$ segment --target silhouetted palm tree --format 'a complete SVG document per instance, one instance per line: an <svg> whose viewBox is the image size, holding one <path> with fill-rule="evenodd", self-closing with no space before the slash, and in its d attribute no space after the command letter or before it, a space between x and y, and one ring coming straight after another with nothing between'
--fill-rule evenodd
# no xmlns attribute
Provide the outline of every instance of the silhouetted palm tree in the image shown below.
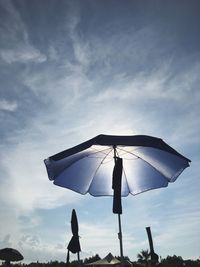
<svg viewBox="0 0 200 267"><path fill-rule="evenodd" d="M143 250L137 255L138 261L138 262L143 263L145 263L146 267L150 266L149 265L150 257L150 252L148 250L147 248L147 250Z"/></svg>

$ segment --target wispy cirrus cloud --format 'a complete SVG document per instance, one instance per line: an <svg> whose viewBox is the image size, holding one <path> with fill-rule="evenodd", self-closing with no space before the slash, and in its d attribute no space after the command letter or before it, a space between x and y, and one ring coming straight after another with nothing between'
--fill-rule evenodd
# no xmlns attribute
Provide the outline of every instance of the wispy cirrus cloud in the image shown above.
<svg viewBox="0 0 200 267"><path fill-rule="evenodd" d="M136 77L132 77L125 73L113 75L111 84L106 87L93 98L90 99L97 102L109 101L109 100L114 98L122 100L128 100L136 102L141 101L141 103L148 98L150 100L159 100L166 99L171 100L178 103L183 101L187 99L186 105L192 105L193 100L198 102L200 97L196 86L199 82L199 75L198 75L200 67L199 63L189 65L187 69L182 71L174 78L171 69L173 63L170 60L169 62L158 66L150 72L147 73L145 72L138 73ZM191 99L191 95L192 92L196 95L197 99Z"/></svg>
<svg viewBox="0 0 200 267"><path fill-rule="evenodd" d="M14 49L3 49L0 51L0 55L3 60L7 63L9 64L16 63L26 63L30 62L41 63L45 61L46 61L46 56L37 50L32 46L28 44L22 44L24 45L19 45L19 47Z"/></svg>
<svg viewBox="0 0 200 267"><path fill-rule="evenodd" d="M2 21L0 28L1 41L0 44L0 56L2 60L6 63L10 64L15 63L25 63L30 62L41 63L47 60L46 55L43 54L36 48L30 43L28 32L26 26L21 17L19 13L11 1L1 1L0 7L2 10L3 17L1 21Z"/></svg>
<svg viewBox="0 0 200 267"><path fill-rule="evenodd" d="M18 105L16 101L9 101L5 99L0 99L0 110L13 112L14 111L18 108Z"/></svg>

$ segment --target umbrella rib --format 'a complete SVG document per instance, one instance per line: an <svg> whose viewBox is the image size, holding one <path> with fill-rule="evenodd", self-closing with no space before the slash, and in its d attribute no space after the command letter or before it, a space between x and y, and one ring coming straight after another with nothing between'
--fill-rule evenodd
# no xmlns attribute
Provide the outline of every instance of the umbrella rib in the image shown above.
<svg viewBox="0 0 200 267"><path fill-rule="evenodd" d="M104 151L109 150L107 154L105 152L99 151L98 150L95 152L92 153L94 154L98 154L96 153L103 152L101 153L105 154L105 156L102 160L98 168L99 168L102 163L107 156L112 150L112 149L111 147L107 147L109 148L102 150ZM83 156L78 159L72 162L66 167L64 168L66 169L74 164L75 164L79 161L85 158L88 158L92 155L90 154L91 155L85 154L87 155L81 155ZM103 157L98 157L101 158Z"/></svg>
<svg viewBox="0 0 200 267"><path fill-rule="evenodd" d="M70 165L72 165L77 162L85 158L90 158L91 157L92 159L92 155L96 154L100 152L101 152L106 155L105 157L112 151L110 150L111 148L108 148L101 151L100 149L100 151L96 150L95 152L91 152L91 154L87 154L82 156L82 157L77 160L73 162L68 166L67 165L67 169ZM104 151L108 150L109 149L109 152L106 154ZM99 157L101 158L100 155ZM96 158L98 158L97 156ZM104 158L103 159L104 161Z"/></svg>
<svg viewBox="0 0 200 267"><path fill-rule="evenodd" d="M110 149L111 149L109 146L108 148L101 150L99 150L95 148L92 149L96 150L90 154L93 154L91 155L96 154L100 152L106 155L106 156L110 153ZM106 152L108 149L109 151L109 152L107 155ZM89 154L88 158L90 156Z"/></svg>
<svg viewBox="0 0 200 267"><path fill-rule="evenodd" d="M123 169L124 177L127 183L128 187L129 193L131 193L129 189L129 185L126 173L124 167Z"/></svg>
<svg viewBox="0 0 200 267"><path fill-rule="evenodd" d="M120 150L130 154L136 157L137 158L142 160L149 165L163 176L168 180L169 183L170 181L171 180L167 177L160 171L150 163L146 160L139 156L129 151L123 150L125 149L117 148Z"/></svg>
<svg viewBox="0 0 200 267"><path fill-rule="evenodd" d="M103 162L107 156L111 153L113 149L110 148L110 152L109 150L108 152L105 156L101 161L98 166L93 176L93 178L94 178L100 167ZM90 184L88 188L88 193L91 186L93 180L92 178Z"/></svg>
<svg viewBox="0 0 200 267"><path fill-rule="evenodd" d="M119 147L117 147L117 149L124 152L124 153L128 153L135 156L137 158L141 158L132 152ZM132 151L136 151L140 149L140 147L136 148Z"/></svg>

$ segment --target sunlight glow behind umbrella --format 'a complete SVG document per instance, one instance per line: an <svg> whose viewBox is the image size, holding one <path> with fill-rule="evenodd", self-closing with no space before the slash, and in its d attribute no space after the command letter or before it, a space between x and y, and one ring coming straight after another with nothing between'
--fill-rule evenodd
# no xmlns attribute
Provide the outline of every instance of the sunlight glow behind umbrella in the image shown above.
<svg viewBox="0 0 200 267"><path fill-rule="evenodd" d="M124 197L130 194L135 195L149 190L168 186L168 183L175 181L184 169L188 167L190 160L183 156L159 138L144 135L132 136L121 136L99 135L81 144L52 156L45 160L45 164L48 172L49 179L54 181L55 185L67 188L79 193L84 194L88 193L94 196L113 196L113 170L115 169L117 158L123 159L122 173L122 177L120 177L121 191L118 197ZM123 259L121 225L120 216L118 216L119 221L119 234L121 256ZM119 209L118 215L123 212Z"/></svg>
<svg viewBox="0 0 200 267"><path fill-rule="evenodd" d="M121 195L126 197L129 193L135 195L148 190L167 186L169 182L174 182L183 170L189 166L190 160L180 154L158 138L146 136L115 136L99 135L91 140L57 154L45 160L45 163L50 181L54 179L54 184L60 186L65 187L82 194L89 193L94 196L104 196L113 195L112 184L112 174L114 166L114 145L119 142L116 148L116 152L117 156L123 158L123 164L122 187Z"/></svg>

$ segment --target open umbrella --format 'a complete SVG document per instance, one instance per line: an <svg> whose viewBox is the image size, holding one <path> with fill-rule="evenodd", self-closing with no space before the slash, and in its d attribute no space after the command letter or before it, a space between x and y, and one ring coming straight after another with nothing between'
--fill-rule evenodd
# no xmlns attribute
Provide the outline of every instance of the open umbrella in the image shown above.
<svg viewBox="0 0 200 267"><path fill-rule="evenodd" d="M123 259L122 237L120 215L122 213L121 204L121 196L125 197L130 194L135 195L149 190L168 186L168 183L174 182L184 169L189 166L190 160L183 156L168 145L160 138L142 135L132 136L121 136L99 135L83 143L54 155L44 161L46 166L49 179L54 181L55 185L67 188L82 194L88 193L94 196L114 196L113 208L113 212L118 214L119 228L120 254Z"/></svg>
<svg viewBox="0 0 200 267"><path fill-rule="evenodd" d="M22 255L18 250L11 248L3 248L5 249L0 249L0 259L6 261L7 265L10 266L10 262L13 261L19 261L23 260L23 256Z"/></svg>
<svg viewBox="0 0 200 267"><path fill-rule="evenodd" d="M78 230L78 222L76 214L76 212L73 208L72 212L71 221L71 228L73 236L72 237L68 245L67 250L68 248L67 261L67 265L69 265L69 251L73 253L77 253L78 261L80 264L80 259L79 252L81 251L79 239Z"/></svg>
<svg viewBox="0 0 200 267"><path fill-rule="evenodd" d="M151 259L151 263L154 264L158 263L159 256L154 252L153 242L152 238L151 231L150 227L146 227L146 230L149 242L150 250Z"/></svg>

